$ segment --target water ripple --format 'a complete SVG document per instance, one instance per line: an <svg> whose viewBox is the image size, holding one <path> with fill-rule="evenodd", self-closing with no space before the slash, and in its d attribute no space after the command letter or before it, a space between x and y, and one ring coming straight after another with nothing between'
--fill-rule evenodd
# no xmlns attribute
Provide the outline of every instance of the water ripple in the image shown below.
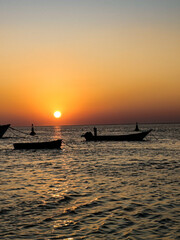
<svg viewBox="0 0 180 240"><path fill-rule="evenodd" d="M0 172L1 176L0 213L0 235L2 239L94 239L132 239L136 240L145 239L180 239L180 233L179 229L180 223L179 204L180 200L179 183L180 164L179 159L179 129L179 125L153 125L148 128L155 128L154 133L159 140L151 139L138 143L119 142L113 143L88 143L79 138L84 131L89 131L89 126L77 126L55 127L43 127L38 129L39 138L45 139L48 135L49 139L54 139L58 137L55 133L61 134L63 138L68 144L62 146L62 150L42 151L12 151L12 142L23 140L10 138L1 140L0 154L1 166ZM118 133L119 131L126 132L129 126L99 126L99 131Z"/></svg>

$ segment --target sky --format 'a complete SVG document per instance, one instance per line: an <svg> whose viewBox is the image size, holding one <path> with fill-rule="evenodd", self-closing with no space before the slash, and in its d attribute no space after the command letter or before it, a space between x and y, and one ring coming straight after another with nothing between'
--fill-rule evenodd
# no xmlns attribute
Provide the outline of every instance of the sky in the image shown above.
<svg viewBox="0 0 180 240"><path fill-rule="evenodd" d="M133 123L137 122L144 123L180 122L180 6L180 0L64 0L0 0L0 124L10 123L15 126L26 126L32 124L37 125L114 124ZM62 118L54 119L53 113L58 110L62 113Z"/></svg>

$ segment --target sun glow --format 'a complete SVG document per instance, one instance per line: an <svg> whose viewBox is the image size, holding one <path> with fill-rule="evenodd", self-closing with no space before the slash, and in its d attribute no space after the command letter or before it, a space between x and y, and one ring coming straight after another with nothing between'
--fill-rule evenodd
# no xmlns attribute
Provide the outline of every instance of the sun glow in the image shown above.
<svg viewBox="0 0 180 240"><path fill-rule="evenodd" d="M54 111L54 117L56 118L60 118L61 116L61 112L60 111L56 111L55 113Z"/></svg>

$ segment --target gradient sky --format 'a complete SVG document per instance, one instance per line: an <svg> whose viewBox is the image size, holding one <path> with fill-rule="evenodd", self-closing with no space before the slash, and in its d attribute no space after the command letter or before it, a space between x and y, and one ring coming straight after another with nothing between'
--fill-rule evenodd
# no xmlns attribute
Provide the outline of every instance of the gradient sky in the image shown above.
<svg viewBox="0 0 180 240"><path fill-rule="evenodd" d="M174 0L48 0L0 0L0 124L9 123L13 125L28 125L32 123L38 125L117 123L154 122L180 122L180 0ZM52 114L57 110L62 111L61 119L55 119Z"/></svg>

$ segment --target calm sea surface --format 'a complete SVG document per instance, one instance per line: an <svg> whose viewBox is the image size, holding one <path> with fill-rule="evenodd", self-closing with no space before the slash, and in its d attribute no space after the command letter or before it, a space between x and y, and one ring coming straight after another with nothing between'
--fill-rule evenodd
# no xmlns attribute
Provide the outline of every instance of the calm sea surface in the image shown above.
<svg viewBox="0 0 180 240"><path fill-rule="evenodd" d="M85 142L81 135L87 131L93 130L93 126L77 126L35 127L37 136L33 137L27 136L15 131L8 130L5 135L0 141L0 239L67 239L71 240L80 239L127 239L131 240L174 239L180 239L180 124L161 124L157 125L139 125L143 131L152 127L154 131L147 136L144 142ZM14 150L12 144L16 142L39 141L57 139L62 138L64 142L60 150ZM100 125L98 129L98 134L119 134L133 131L134 125ZM22 127L17 129L29 134L30 128Z"/></svg>

